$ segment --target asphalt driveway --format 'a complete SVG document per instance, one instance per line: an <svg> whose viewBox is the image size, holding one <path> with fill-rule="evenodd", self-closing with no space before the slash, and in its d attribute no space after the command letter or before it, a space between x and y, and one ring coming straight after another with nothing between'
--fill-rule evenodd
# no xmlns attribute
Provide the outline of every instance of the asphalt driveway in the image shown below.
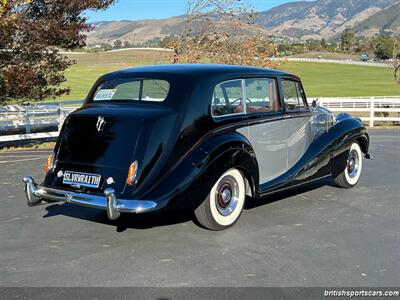
<svg viewBox="0 0 400 300"><path fill-rule="evenodd" d="M179 214L126 216L114 222L108 221L105 212L67 204L56 204L27 208L21 180L23 175L32 175L40 181L43 177L43 164L48 151L0 152L0 286L227 286L398 286L400 279L400 130L373 130L371 151L376 160L364 162L364 171L359 184L356 188L347 190L328 185L318 185L288 193L272 196L248 205L239 222L232 228L223 232L206 231L192 222L189 215Z"/></svg>

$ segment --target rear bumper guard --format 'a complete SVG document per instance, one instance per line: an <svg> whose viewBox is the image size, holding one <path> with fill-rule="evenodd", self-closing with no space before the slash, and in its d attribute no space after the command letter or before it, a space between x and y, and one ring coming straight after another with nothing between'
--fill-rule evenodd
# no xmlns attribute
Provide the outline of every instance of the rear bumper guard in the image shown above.
<svg viewBox="0 0 400 300"><path fill-rule="evenodd" d="M104 191L104 196L79 193L57 189L49 188L37 185L31 176L26 176L22 179L25 184L25 190L28 206L35 206L41 204L42 200L58 201L96 208L106 210L108 218L112 220L118 219L121 213L142 213L155 210L158 202L146 200L134 200L118 199L113 189L109 188Z"/></svg>

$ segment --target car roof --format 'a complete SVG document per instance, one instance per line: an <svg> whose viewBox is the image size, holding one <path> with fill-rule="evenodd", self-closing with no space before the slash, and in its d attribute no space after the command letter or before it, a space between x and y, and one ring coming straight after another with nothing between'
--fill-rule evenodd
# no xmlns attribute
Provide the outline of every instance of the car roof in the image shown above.
<svg viewBox="0 0 400 300"><path fill-rule="evenodd" d="M249 75L282 76L289 76L297 78L298 77L289 73L273 69L263 68L248 66L231 65L213 64L167 64L163 65L154 65L129 68L121 70L108 74L114 76L138 73L154 73L173 74L193 77L200 76L206 76L231 75L239 74L244 75L248 74Z"/></svg>

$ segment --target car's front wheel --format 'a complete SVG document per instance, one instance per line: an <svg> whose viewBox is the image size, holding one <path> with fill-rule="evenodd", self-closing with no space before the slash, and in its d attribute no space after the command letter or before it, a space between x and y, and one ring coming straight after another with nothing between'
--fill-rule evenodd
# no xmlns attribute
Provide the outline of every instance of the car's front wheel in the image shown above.
<svg viewBox="0 0 400 300"><path fill-rule="evenodd" d="M239 218L243 209L246 196L246 188L244 176L238 169L233 168L222 174L213 186L209 194L199 207L195 211L195 215L198 222L207 229L214 230L223 230L233 225Z"/></svg>
<svg viewBox="0 0 400 300"><path fill-rule="evenodd" d="M355 186L358 182L361 175L362 167L362 151L358 143L352 143L347 160L347 164L345 170L337 176L334 180L337 186L344 188L350 188Z"/></svg>

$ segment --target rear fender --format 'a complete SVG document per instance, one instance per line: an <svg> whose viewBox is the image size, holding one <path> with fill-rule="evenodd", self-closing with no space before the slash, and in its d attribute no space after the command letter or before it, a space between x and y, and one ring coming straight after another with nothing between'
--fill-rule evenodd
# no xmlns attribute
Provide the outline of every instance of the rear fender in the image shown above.
<svg viewBox="0 0 400 300"><path fill-rule="evenodd" d="M229 169L234 167L243 172L249 182L252 194L256 195L258 188L259 177L257 161L253 150L248 140L242 135L236 132L229 132L212 136L204 140L198 144L183 158L166 178L156 187L149 192L144 198L149 199L159 199L164 205L178 209L194 209L203 201L208 194L212 186L221 175Z"/></svg>

